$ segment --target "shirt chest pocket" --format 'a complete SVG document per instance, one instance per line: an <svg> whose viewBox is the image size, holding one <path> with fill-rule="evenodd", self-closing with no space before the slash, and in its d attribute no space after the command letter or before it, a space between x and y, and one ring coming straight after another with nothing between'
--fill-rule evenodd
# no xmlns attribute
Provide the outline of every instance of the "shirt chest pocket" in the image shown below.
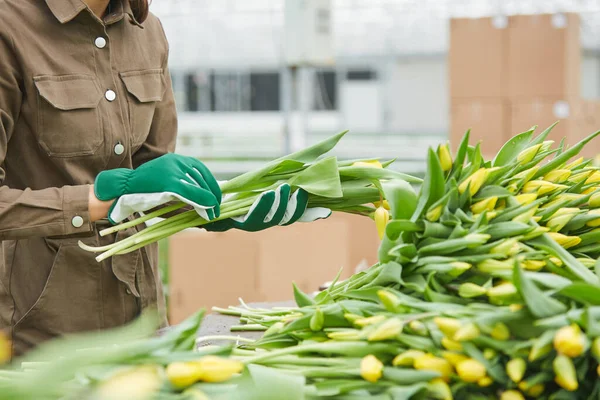
<svg viewBox="0 0 600 400"><path fill-rule="evenodd" d="M39 143L49 156L58 157L67 157L91 155L95 153L104 142L99 104L102 97L102 93L95 78L87 75L62 75L60 76L40 76L34 77L34 82L38 92L38 107L37 130Z"/></svg>
<svg viewBox="0 0 600 400"><path fill-rule="evenodd" d="M120 76L125 86L128 93L127 101L128 105L129 124L132 135L131 141L132 147L135 150L144 143L150 131L157 103L162 100L166 88L162 69L148 69L135 71L121 72Z"/></svg>

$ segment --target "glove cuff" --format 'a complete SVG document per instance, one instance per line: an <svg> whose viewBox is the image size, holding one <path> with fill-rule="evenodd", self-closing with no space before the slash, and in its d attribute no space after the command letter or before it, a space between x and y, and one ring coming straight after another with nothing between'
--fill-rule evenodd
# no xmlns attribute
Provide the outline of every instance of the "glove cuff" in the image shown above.
<svg viewBox="0 0 600 400"><path fill-rule="evenodd" d="M109 201L117 198L127 193L126 191L127 183L134 172L132 169L119 168L100 172L95 179L94 190L95 196L102 201Z"/></svg>

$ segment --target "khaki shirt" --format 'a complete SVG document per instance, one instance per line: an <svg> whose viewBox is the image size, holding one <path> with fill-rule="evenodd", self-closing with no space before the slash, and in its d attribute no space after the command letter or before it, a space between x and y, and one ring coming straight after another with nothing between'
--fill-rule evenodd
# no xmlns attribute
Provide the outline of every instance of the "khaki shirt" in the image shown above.
<svg viewBox="0 0 600 400"><path fill-rule="evenodd" d="M145 307L157 307L163 311L164 302L157 266L157 247L153 246L100 263L94 260L95 255L81 250L77 245L78 239L92 245L104 245L131 234L133 230L102 238L97 233L103 223L90 223L88 211L88 187L100 171L119 167L134 168L147 161L174 150L176 130L176 114L170 78L167 68L168 46L160 21L151 14L142 25L134 19L128 1L112 0L110 13L102 20L96 17L81 0L0 0L0 237L4 258L0 265L0 329L6 329L12 334L14 351L18 355L42 341L64 333L107 328L123 324L134 318Z"/></svg>

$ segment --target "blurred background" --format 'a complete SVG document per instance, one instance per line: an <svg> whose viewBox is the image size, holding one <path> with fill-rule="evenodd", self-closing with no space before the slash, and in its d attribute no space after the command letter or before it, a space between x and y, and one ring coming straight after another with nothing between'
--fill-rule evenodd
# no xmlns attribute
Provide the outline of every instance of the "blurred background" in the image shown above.
<svg viewBox="0 0 600 400"><path fill-rule="evenodd" d="M596 0L163 0L154 0L150 9L161 19L170 43L170 67L179 114L178 153L200 158L223 180L259 166L266 161L315 142L345 129L351 130L335 152L341 158L381 157L397 159L392 168L412 174L422 174L427 148L449 140L454 146L467 129L472 128L472 142L480 141L484 154L493 155L510 136L537 124L542 129L561 119L553 138L571 143L600 127L600 1ZM284 300L291 297L290 283L294 279L304 291L313 291L343 268L345 276L375 262L378 242L372 221L365 217L333 216L330 220L253 234L185 232L162 244L164 277L169 286L171 319L175 322L202 306L234 304L240 294L248 301Z"/></svg>

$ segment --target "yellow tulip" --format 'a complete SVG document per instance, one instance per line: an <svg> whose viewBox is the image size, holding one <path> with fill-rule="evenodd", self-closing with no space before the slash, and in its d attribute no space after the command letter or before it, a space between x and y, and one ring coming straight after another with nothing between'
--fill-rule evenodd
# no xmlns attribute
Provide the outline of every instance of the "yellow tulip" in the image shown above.
<svg viewBox="0 0 600 400"><path fill-rule="evenodd" d="M428 221L432 222L436 222L441 217L443 210L444 206L445 205L441 204L440 205L433 207L432 207L426 212L425 216Z"/></svg>
<svg viewBox="0 0 600 400"><path fill-rule="evenodd" d="M382 377L383 373L383 363L373 355L367 355L361 360L360 367L360 374L362 378L371 383L375 383Z"/></svg>
<svg viewBox="0 0 600 400"><path fill-rule="evenodd" d="M462 345L458 342L450 339L444 336L441 341L441 343L444 348L448 350L455 351L462 351Z"/></svg>
<svg viewBox="0 0 600 400"><path fill-rule="evenodd" d="M423 351L410 349L399 354L393 359L392 364L393 366L412 367L414 366L415 359L416 359L426 354Z"/></svg>
<svg viewBox="0 0 600 400"><path fill-rule="evenodd" d="M438 155L442 169L445 172L449 171L452 167L452 159L449 148L447 144L444 144L439 147L438 151Z"/></svg>
<svg viewBox="0 0 600 400"><path fill-rule="evenodd" d="M427 388L429 392L431 392L435 399L442 400L453 400L452 392L447 382L442 379L437 378L432 380L429 384Z"/></svg>
<svg viewBox="0 0 600 400"><path fill-rule="evenodd" d="M448 381L453 371L451 364L443 358L437 357L430 354L426 354L422 356L415 359L414 364L414 368L418 370L425 370L432 371L440 373L441 377L446 381Z"/></svg>
<svg viewBox="0 0 600 400"><path fill-rule="evenodd" d="M383 168L382 164L377 160L372 160L370 161L359 161L352 164L353 167L362 167L375 168L379 168L379 169Z"/></svg>
<svg viewBox="0 0 600 400"><path fill-rule="evenodd" d="M375 210L374 218L376 226L380 239L383 239L385 232L385 230L390 218L389 213L384 207L380 207Z"/></svg>
<svg viewBox="0 0 600 400"><path fill-rule="evenodd" d="M498 200L498 196L492 196L475 203L471 206L471 211L475 214L479 214L487 210L490 211L494 210L495 207Z"/></svg>
<svg viewBox="0 0 600 400"><path fill-rule="evenodd" d="M480 331L478 327L473 323L467 323L457 330L452 339L459 342L474 340L480 336Z"/></svg>
<svg viewBox="0 0 600 400"><path fill-rule="evenodd" d="M578 384L576 372L575 367L571 359L564 355L558 355L553 362L553 368L555 375L555 382L564 389L568 391L573 391L577 390L579 386Z"/></svg>
<svg viewBox="0 0 600 400"><path fill-rule="evenodd" d="M509 339L511 334L509 328L505 324L501 322L497 322L493 327L491 332L490 335L491 337L497 340L505 341Z"/></svg>
<svg viewBox="0 0 600 400"><path fill-rule="evenodd" d="M585 351L586 343L585 335L581 331L581 330L577 324L572 324L572 325L561 327L556 333L553 341L554 347L559 354L563 354L572 358L580 356Z"/></svg>
<svg viewBox="0 0 600 400"><path fill-rule="evenodd" d="M514 197L517 202L522 205L526 205L531 203L537 199L537 194L535 193L526 193L522 194L519 194Z"/></svg>
<svg viewBox="0 0 600 400"><path fill-rule="evenodd" d="M507 374L513 382L518 383L523 379L526 369L526 363L524 359L519 358L515 358L507 362L506 367L506 372Z"/></svg>
<svg viewBox="0 0 600 400"><path fill-rule="evenodd" d="M452 338L458 329L460 329L462 325L460 321L454 318L442 317L435 317L434 322L443 334L447 337Z"/></svg>
<svg viewBox="0 0 600 400"><path fill-rule="evenodd" d="M374 329L367 337L367 341L381 341L393 339L397 337L402 331L403 327L403 323L400 319L396 318L390 318Z"/></svg>
<svg viewBox="0 0 600 400"><path fill-rule="evenodd" d="M468 357L462 354L450 351L446 351L442 352L442 357L446 360L455 368L457 364L461 362L469 359Z"/></svg>
<svg viewBox="0 0 600 400"><path fill-rule="evenodd" d="M489 172L486 168L481 168L467 178L459 185L458 189L460 194L464 193L469 186L469 192L473 197L479 190L485 182L488 176Z"/></svg>
<svg viewBox="0 0 600 400"><path fill-rule="evenodd" d="M565 235L555 232L548 232L547 234L556 242L561 246L566 249L576 246L581 242L581 238L580 238L576 236L569 236Z"/></svg>
<svg viewBox="0 0 600 400"><path fill-rule="evenodd" d="M525 400L525 398L519 391L515 390L507 390L509 391L504 391L500 396L500 400Z"/></svg>
<svg viewBox="0 0 600 400"><path fill-rule="evenodd" d="M568 169L557 169L551 171L547 174L545 175L543 179L550 182L557 183L561 183L566 181L571 175L571 171Z"/></svg>
<svg viewBox="0 0 600 400"><path fill-rule="evenodd" d="M478 361L473 359L469 359L459 363L456 367L456 371L460 379L465 382L470 383L474 383L478 381L486 376L486 369L484 365Z"/></svg>
<svg viewBox="0 0 600 400"><path fill-rule="evenodd" d="M524 165L532 161L538 153L542 147L542 143L535 145L525 149L520 152L517 156L517 161L518 161L520 165Z"/></svg>

